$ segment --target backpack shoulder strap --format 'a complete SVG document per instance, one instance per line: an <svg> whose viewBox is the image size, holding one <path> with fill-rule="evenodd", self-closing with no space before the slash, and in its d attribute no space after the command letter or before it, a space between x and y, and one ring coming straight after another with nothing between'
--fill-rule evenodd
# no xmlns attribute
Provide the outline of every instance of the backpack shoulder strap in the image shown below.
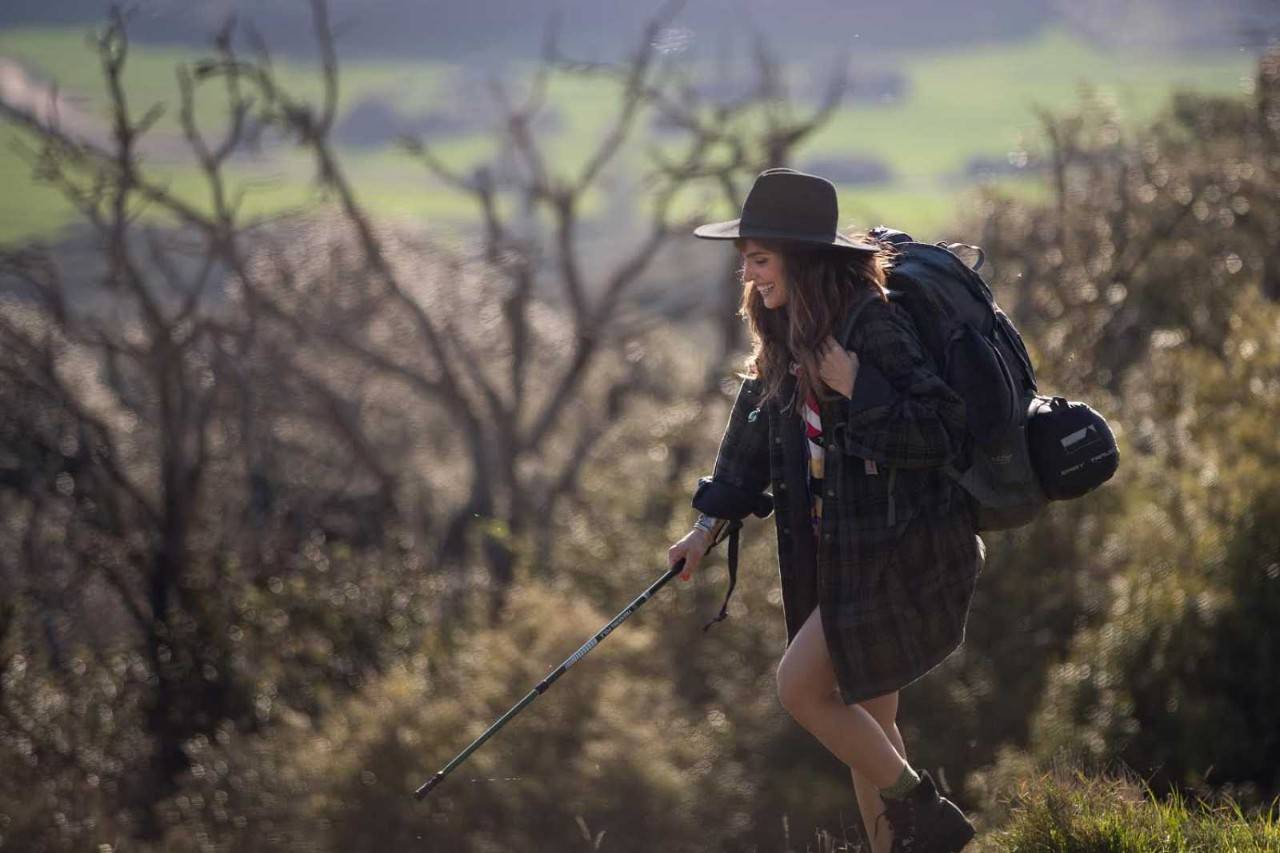
<svg viewBox="0 0 1280 853"><path fill-rule="evenodd" d="M873 291L869 290L857 299L842 324L838 340L841 345L848 348L852 331L866 308L877 298Z"/></svg>

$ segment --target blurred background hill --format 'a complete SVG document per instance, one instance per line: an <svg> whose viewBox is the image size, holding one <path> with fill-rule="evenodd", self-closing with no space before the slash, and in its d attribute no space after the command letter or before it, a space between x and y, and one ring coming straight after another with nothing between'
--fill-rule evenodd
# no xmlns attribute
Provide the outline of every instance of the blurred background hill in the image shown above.
<svg viewBox="0 0 1280 853"><path fill-rule="evenodd" d="M701 90L722 99L739 96L752 77L753 34L764 33L781 57L791 100L816 100L833 65L846 65L851 83L835 119L799 146L796 165L826 173L841 186L845 218L862 225L910 220L916 229L934 235L981 183L997 183L1033 195L1041 185L1031 176L1045 164L1028 150L1038 134L1037 109L1069 105L1087 85L1111 99L1130 123L1147 119L1174 88L1226 94L1248 86L1250 67L1276 29L1274 3L1249 0L1207 6L1174 0L1119 4L994 2L966 8L917 0L903 4L802 3L774 16L775 3L690 2L659 40L666 55L687 67ZM344 64L340 123L335 139L380 214L432 221L435 227L472 224L472 211L455 194L406 168L393 146L400 134L428 134L447 163L469 167L492 155L490 130L497 120L488 80L526 81L552 11L560 10L562 50L574 59L615 61L634 49L635 34L658 4L486 2L460 4L336 2L333 13L338 50ZM199 171L178 149L174 65L187 50L207 42L231 14L254 27L277 55L279 70L304 89L315 70L314 43L303 4L149 2L132 7L129 83L137 101L170 105L144 148L179 193L198 193ZM0 8L0 90L60 91L63 119L103 128L103 91L94 54L85 49L84 32L104 17L105 2L34 3L23 0ZM52 235L73 217L67 204L33 191L11 134L0 131L0 240ZM554 87L537 131L554 142L550 149L559 160L582 157L582 141L599 132L609 91L586 80ZM309 173L303 158L267 140L257 155L237 163L247 203L260 210L282 210L306 198ZM671 134L657 122L648 129L656 145L671 145Z"/></svg>
<svg viewBox="0 0 1280 853"><path fill-rule="evenodd" d="M1214 5L1186 0L1120 0L1106 3L1057 0L992 0L960 9L939 0L910 0L889 4L796 0L783 6L771 0L698 0L680 18L697 37L693 52L705 55L743 37L753 25L767 30L781 50L825 51L842 37L856 43L860 52L909 49L938 50L1020 40L1058 23L1093 41L1151 49L1231 48L1267 32L1274 7L1266 0L1234 0ZM483 0L462 4L427 4L404 0L340 0L331 7L346 53L352 57L442 57L472 60L531 55L538 48L511 21L539 21L556 9L574 24L567 47L600 51L596 58L613 55L658 7L656 3L601 4L582 0ZM231 13L251 19L278 51L309 56L315 44L306 37L307 17L303 6L248 0L221 0L194 5L176 0L143 0L137 3L136 38L146 43L197 45ZM0 11L0 26L86 24L101 20L109 5L105 0L59 0L55 3L13 0ZM815 45L813 21L824 21L821 43Z"/></svg>

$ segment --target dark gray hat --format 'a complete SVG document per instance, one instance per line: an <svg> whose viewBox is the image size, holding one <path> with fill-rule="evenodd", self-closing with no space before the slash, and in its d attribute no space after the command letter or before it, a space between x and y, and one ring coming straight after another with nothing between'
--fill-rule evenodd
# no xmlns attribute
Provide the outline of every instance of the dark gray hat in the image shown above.
<svg viewBox="0 0 1280 853"><path fill-rule="evenodd" d="M766 170L757 177L743 205L741 218L728 221L705 224L695 229L694 235L704 239L727 240L742 238L781 239L854 250L873 252L880 248L874 243L851 240L837 230L839 216L835 188L826 178L780 167Z"/></svg>

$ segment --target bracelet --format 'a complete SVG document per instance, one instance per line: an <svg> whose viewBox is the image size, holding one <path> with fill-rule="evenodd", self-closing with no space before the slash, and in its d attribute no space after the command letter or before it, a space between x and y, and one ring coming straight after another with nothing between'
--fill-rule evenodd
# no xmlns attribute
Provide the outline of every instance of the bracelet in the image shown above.
<svg viewBox="0 0 1280 853"><path fill-rule="evenodd" d="M702 513L694 524L694 528L705 531L711 538L714 541L718 532L726 522L726 520L713 517Z"/></svg>

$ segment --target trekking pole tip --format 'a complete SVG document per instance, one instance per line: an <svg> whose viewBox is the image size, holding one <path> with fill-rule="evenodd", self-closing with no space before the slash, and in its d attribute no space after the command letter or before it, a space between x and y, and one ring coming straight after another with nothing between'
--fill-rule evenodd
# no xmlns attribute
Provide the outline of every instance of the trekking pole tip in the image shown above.
<svg viewBox="0 0 1280 853"><path fill-rule="evenodd" d="M444 772L440 771L432 777L415 791L414 797L420 801L426 797L436 785L438 785L444 778Z"/></svg>

